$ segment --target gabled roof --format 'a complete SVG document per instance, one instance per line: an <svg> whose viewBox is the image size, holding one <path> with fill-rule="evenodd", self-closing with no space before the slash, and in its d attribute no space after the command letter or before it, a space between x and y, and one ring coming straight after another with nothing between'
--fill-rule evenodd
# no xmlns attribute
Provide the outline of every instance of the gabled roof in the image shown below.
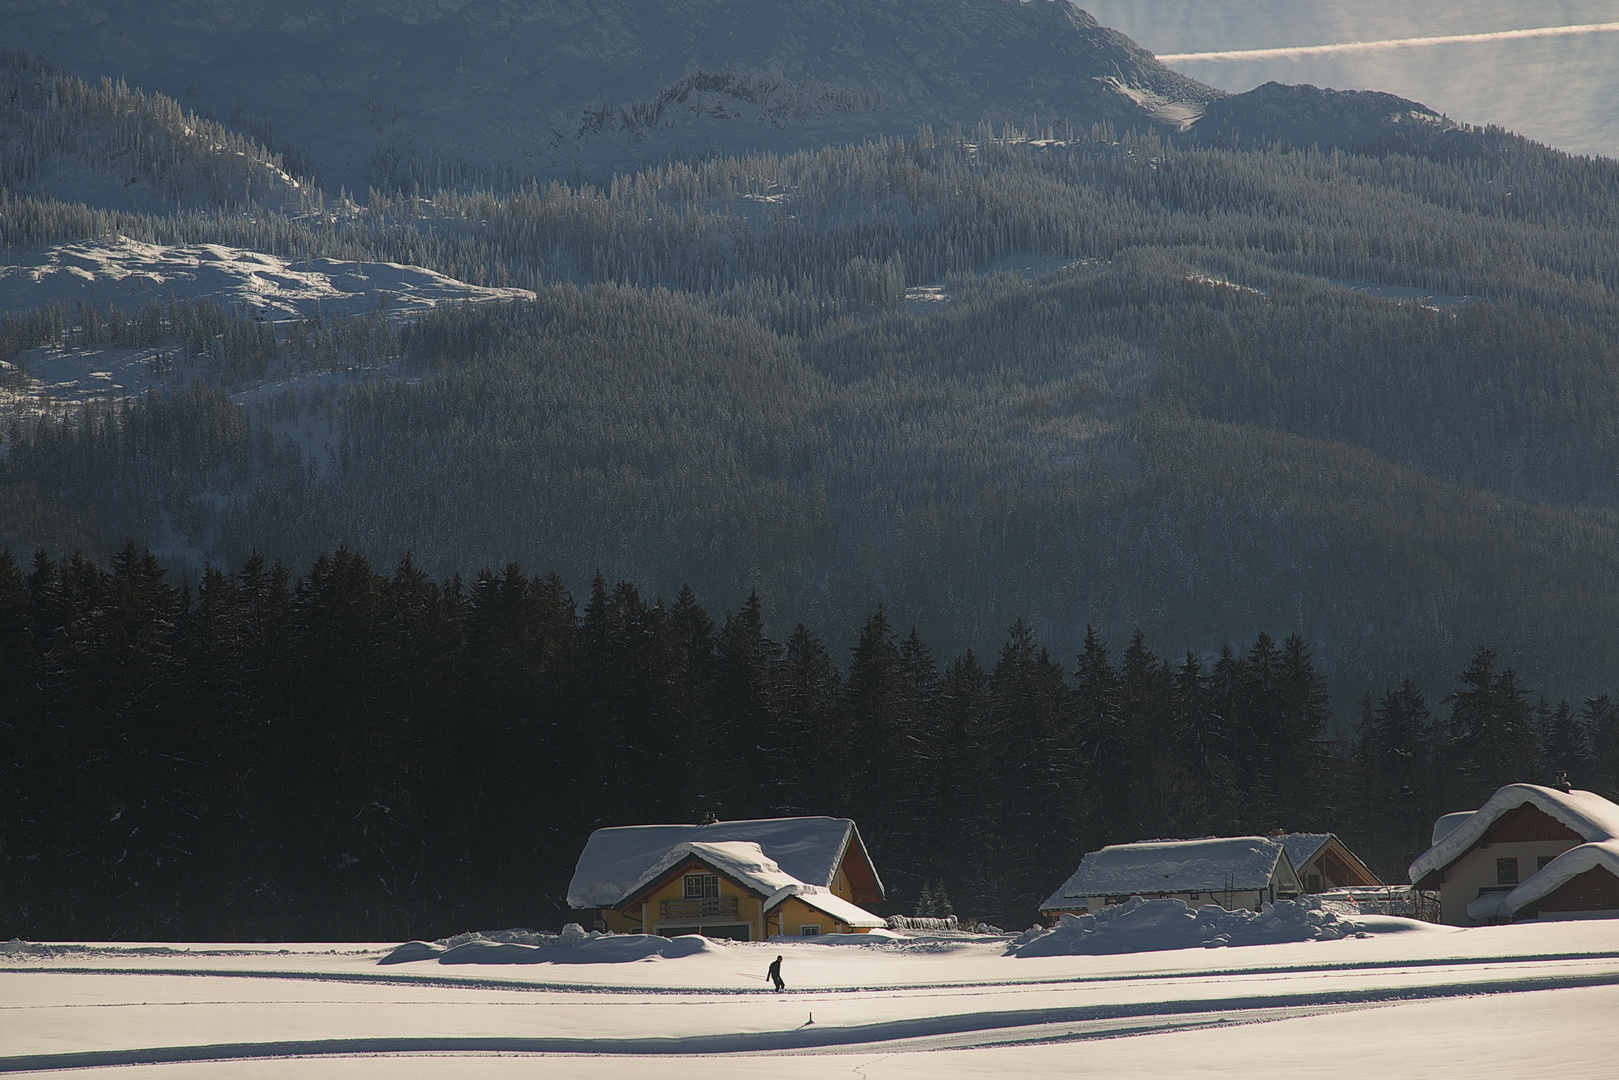
<svg viewBox="0 0 1619 1080"><path fill-rule="evenodd" d="M752 843L785 874L801 882L830 887L847 851L853 846L870 869L879 893L884 891L853 820L827 817L797 817L719 822L705 825L691 824L627 826L599 829L592 833L580 857L566 899L573 908L613 907L636 889L648 872L681 844L696 843L722 844L736 842Z"/></svg>
<svg viewBox="0 0 1619 1080"><path fill-rule="evenodd" d="M1285 866L1284 878L1295 877L1283 843L1262 836L1189 840L1158 840L1111 846L1086 854L1073 876L1042 905L1042 910L1059 910L1073 906L1071 901L1089 897L1143 895L1196 891L1252 890L1266 888L1281 866Z"/></svg>
<svg viewBox="0 0 1619 1080"><path fill-rule="evenodd" d="M1323 867L1329 874L1336 873L1332 864L1340 858L1348 863L1351 870L1357 871L1367 878L1367 883L1381 883L1381 879L1352 851L1333 833L1294 833L1282 835L1278 838L1285 848L1289 861L1296 872L1301 870L1307 863L1321 855L1326 848L1336 844L1336 851L1324 861Z"/></svg>
<svg viewBox="0 0 1619 1080"><path fill-rule="evenodd" d="M1565 852L1520 884L1509 893L1486 894L1468 905L1469 916L1480 921L1499 916L1511 916L1545 898L1573 878L1600 865L1619 878L1619 840L1606 840L1579 845Z"/></svg>
<svg viewBox="0 0 1619 1080"><path fill-rule="evenodd" d="M1440 838L1409 867L1410 882L1419 883L1429 875L1444 870L1472 848L1506 814L1526 804L1533 806L1560 822L1589 842L1619 839L1619 806L1592 792L1578 790L1569 792L1531 784L1509 784L1498 789L1484 805L1442 835L1437 824L1434 833Z"/></svg>
<svg viewBox="0 0 1619 1080"><path fill-rule="evenodd" d="M709 843L696 842L679 844L645 872L628 891L623 899L628 900L656 885L673 870L694 860L764 898L787 886L799 883L764 854L758 844L745 842Z"/></svg>
<svg viewBox="0 0 1619 1080"><path fill-rule="evenodd" d="M886 920L838 896L824 887L795 882L781 888L765 901L763 910L767 914L789 899L794 898L852 928L871 928L887 926Z"/></svg>
<svg viewBox="0 0 1619 1080"><path fill-rule="evenodd" d="M1293 833L1283 835L1277 838L1282 844L1295 871L1304 865L1313 857L1332 839L1334 834L1328 833Z"/></svg>

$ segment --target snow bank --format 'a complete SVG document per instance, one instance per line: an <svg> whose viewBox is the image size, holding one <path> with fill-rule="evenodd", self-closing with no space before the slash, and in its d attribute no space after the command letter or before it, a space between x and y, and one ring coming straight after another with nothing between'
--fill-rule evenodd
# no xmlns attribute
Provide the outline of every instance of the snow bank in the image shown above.
<svg viewBox="0 0 1619 1080"><path fill-rule="evenodd" d="M865 933L827 934L805 936L791 935L772 935L768 940L772 942L800 945L838 945L881 946L899 944L908 944L915 940L913 937L883 929L873 929Z"/></svg>
<svg viewBox="0 0 1619 1080"><path fill-rule="evenodd" d="M718 944L696 934L669 938L653 935L620 935L586 931L577 923L569 923L560 934L523 930L463 934L436 942L414 941L400 945L377 963L387 965L433 960L443 964L623 963L654 958L678 958L716 950Z"/></svg>
<svg viewBox="0 0 1619 1080"><path fill-rule="evenodd" d="M1205 905L1195 910L1176 898L1146 900L1133 896L1129 901L1080 916L1065 914L1053 929L1032 928L1012 941L1007 955L1026 957L1110 954L1190 948L1251 945L1339 939L1344 937L1428 928L1430 924L1384 916L1345 916L1313 896L1268 905L1262 913Z"/></svg>

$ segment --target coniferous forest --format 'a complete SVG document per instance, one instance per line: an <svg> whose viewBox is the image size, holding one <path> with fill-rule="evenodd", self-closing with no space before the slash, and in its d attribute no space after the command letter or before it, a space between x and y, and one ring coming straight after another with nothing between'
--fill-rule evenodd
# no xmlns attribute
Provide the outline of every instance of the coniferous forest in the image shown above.
<svg viewBox="0 0 1619 1080"><path fill-rule="evenodd" d="M1001 120L776 153L695 153L619 174L544 176L379 151L364 194L323 187L311 158L246 116L225 123L119 81L84 82L22 53L0 53L0 926L33 938L389 939L566 919L559 901L584 837L601 825L808 813L855 817L900 912L932 907L1014 926L1096 845L1151 837L1331 829L1396 882L1440 813L1473 807L1501 782L1555 778L1619 796L1619 344L1619 164L1413 113L1337 145ZM297 310L159 290L92 303L32 290L27 269L205 247L305 276L333 263L425 269L466 286L527 290L509 303L452 302L405 319L380 290L363 310ZM141 374L140 393L87 392L104 368Z"/></svg>
<svg viewBox="0 0 1619 1080"><path fill-rule="evenodd" d="M386 566L408 551L437 579L511 561L579 583L600 571L665 596L687 584L728 609L750 596L829 641L847 640L879 604L945 651L993 651L1005 626L1022 617L1062 653L1078 651L1088 625L1120 641L1138 625L1165 648L1212 656L1224 641L1286 630L1310 639L1340 712L1366 687L1448 680L1478 641L1493 641L1548 692L1581 700L1619 679L1619 484L1611 464L1619 450L1619 164L1561 154L1498 130L1404 128L1348 149L1178 144L1153 135L996 124L816 150L672 162L608 179L430 187L442 175L381 168L367 197L328 196L288 157L127 85L89 85L8 53L0 112L15 141L0 195L0 240L13 260L54 244L234 245L289 260L378 260L426 267L476 285L530 288L532 302L442 307L422 318L311 312L273 325L245 307L186 297L8 310L0 330L0 380L13 390L0 467L0 547L109 554L131 536L190 581L207 565L238 568L254 550L299 567L340 545ZM142 357L152 388L135 396L61 405L28 389L61 356ZM55 197L48 179L70 165L87 178L84 204Z"/></svg>
<svg viewBox="0 0 1619 1080"><path fill-rule="evenodd" d="M194 588L172 584L154 557L127 545L105 567L78 556L0 562L0 816L5 822L0 922L31 939L390 940L517 924L555 927L570 917L560 900L588 831L603 825L796 814L855 817L890 890L886 911L907 913L949 902L959 914L1019 926L1092 847L1159 836L1333 829L1395 882L1439 813L1475 806L1501 783L1568 775L1578 785L1619 795L1619 706L1608 696L1550 704L1486 646L1444 686L1401 685L1366 699L1338 737L1310 644L1295 634L1232 643L1209 665L1190 654L1159 656L1141 632L1120 643L1089 633L1077 655L1054 655L1022 621L1011 624L993 655L945 655L877 608L851 643L825 643L802 626L774 633L756 596L722 616L687 589L658 600L598 577L581 603L555 576L530 577L518 566L440 582L406 559L385 574L345 548L319 557L303 575L251 555L234 574L209 570Z"/></svg>

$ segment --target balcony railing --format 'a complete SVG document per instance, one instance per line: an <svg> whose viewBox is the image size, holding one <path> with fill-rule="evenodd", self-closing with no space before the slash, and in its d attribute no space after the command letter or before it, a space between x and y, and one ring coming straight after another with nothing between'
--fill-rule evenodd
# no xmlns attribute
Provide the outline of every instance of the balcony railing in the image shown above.
<svg viewBox="0 0 1619 1080"><path fill-rule="evenodd" d="M659 902L659 920L704 918L715 917L730 917L734 918L739 916L739 903L737 897L663 900Z"/></svg>

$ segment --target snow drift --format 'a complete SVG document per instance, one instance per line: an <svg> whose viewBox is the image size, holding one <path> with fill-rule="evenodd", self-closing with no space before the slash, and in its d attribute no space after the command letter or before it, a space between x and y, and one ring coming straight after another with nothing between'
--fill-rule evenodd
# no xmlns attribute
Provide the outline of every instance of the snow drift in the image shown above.
<svg viewBox="0 0 1619 1080"><path fill-rule="evenodd" d="M1268 905L1262 913L1205 905L1195 910L1176 898L1146 900L1135 896L1126 902L1086 915L1064 914L1053 929L1033 929L1013 940L1007 954L1022 957L1111 954L1203 947L1236 946L1337 939L1374 933L1429 929L1430 924L1395 917L1346 915L1314 896Z"/></svg>
<svg viewBox="0 0 1619 1080"><path fill-rule="evenodd" d="M446 964L622 963L655 958L677 958L712 951L719 946L705 937L690 935L669 938L653 935L619 935L585 931L578 923L569 923L560 934L524 930L465 934L435 942L415 941L402 944L377 962L386 965L432 960Z"/></svg>

